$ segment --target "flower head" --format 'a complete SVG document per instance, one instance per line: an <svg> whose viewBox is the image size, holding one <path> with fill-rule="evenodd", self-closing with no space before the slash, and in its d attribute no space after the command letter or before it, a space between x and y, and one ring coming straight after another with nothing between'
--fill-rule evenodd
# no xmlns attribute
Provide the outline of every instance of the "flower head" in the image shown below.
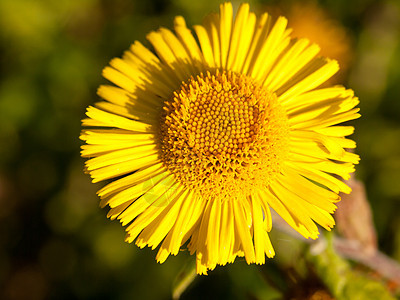
<svg viewBox="0 0 400 300"><path fill-rule="evenodd" d="M351 36L349 34L340 22L332 18L322 6L318 6L315 2L309 1L305 1L300 4L296 3L292 4L288 10L288 15L289 25L293 30L292 37L299 38L305 37L317 43L321 48L320 55L332 58L338 61L340 65L340 72L328 81L331 82L336 82L343 79L344 75L351 65L352 57L353 53Z"/></svg>
<svg viewBox="0 0 400 300"><path fill-rule="evenodd" d="M220 13L210 15L201 26L194 26L197 41L181 17L176 17L174 24L175 34L164 27L146 36L154 48L155 54L136 41L121 59L115 57L102 74L117 86L101 86L97 93L105 100L88 109L82 124L93 128L83 130L80 138L87 142L83 147L82 156L87 157L86 169L95 182L113 179L98 192L103 207L107 205L111 208L108 216L128 226L126 241L135 241L139 247L159 248L157 259L161 263L171 254L176 255L185 245L197 259L197 272L203 274L219 265L233 262L237 256L244 256L247 262L260 264L275 254L267 233L272 229L270 207L283 217L293 228L307 238L317 238L319 233L316 223L329 230L335 224L332 216L341 192L349 193L351 189L338 178L348 179L360 157L346 150L355 147L355 142L344 137L353 133L353 127L336 125L359 117L356 99L351 91L340 86L318 89L320 85L330 78L339 68L336 61L318 57L319 47L305 39L291 40L286 18L280 17L274 23L267 13L257 18L246 3L241 5L234 19L231 3L225 3L220 6Z"/></svg>

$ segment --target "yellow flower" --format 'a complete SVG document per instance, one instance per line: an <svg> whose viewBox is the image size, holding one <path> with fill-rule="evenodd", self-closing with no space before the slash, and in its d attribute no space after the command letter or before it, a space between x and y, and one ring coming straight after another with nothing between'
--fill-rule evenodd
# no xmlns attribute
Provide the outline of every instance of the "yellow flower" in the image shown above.
<svg viewBox="0 0 400 300"><path fill-rule="evenodd" d="M307 38L317 43L321 48L321 55L335 59L339 62L340 68L340 72L334 77L334 81L341 79L351 63L352 57L351 39L349 34L343 26L337 21L331 18L327 12L315 2L305 1L300 4L298 3L293 4L288 10L289 26L293 28L292 36L296 38Z"/></svg>
<svg viewBox="0 0 400 300"><path fill-rule="evenodd" d="M104 70L103 75L117 86L101 86L97 93L105 100L88 109L82 124L93 128L83 130L80 138L87 142L83 147L82 156L87 157L86 170L95 182L114 179L98 192L102 207L109 205L108 217L119 220L127 229L126 242L134 242L141 248L147 245L153 249L160 246L156 260L163 263L170 254L176 255L185 244L191 254L196 253L198 273L203 274L219 265L233 262L237 256L244 256L247 263L264 264L265 256L274 257L274 251L268 236L272 226L270 207L283 217L293 228L307 238L318 238L317 223L328 230L335 224L332 216L341 192L349 193L351 189L338 178L348 179L360 157L345 150L355 147L355 142L344 137L353 133L353 127L336 125L359 117L356 99L351 91L340 86L316 89L339 70L336 61L318 57L319 47L305 39L291 40L286 18L280 17L274 23L266 12L257 18L246 3L241 5L234 19L231 3L225 3L220 6L220 13L210 15L201 26L194 26L197 39L191 33L182 17L176 17L174 24L175 34L164 27L147 35L156 55L136 41L121 59L115 57Z"/></svg>

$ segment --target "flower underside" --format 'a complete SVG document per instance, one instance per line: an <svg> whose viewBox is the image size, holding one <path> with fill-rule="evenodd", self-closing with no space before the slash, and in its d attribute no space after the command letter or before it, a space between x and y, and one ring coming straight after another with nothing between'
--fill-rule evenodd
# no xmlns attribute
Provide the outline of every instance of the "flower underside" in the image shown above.
<svg viewBox="0 0 400 300"><path fill-rule="evenodd" d="M282 106L278 103L276 95L260 85L248 76L227 71L217 71L202 74L183 83L180 90L175 92L172 99L165 101L164 108L164 114L161 125L161 141L162 159L166 167L176 176L177 180L187 188L195 190L204 199L211 199L217 197L221 199L234 199L250 196L255 189L268 186L269 182L280 172L281 164L287 154L289 125L286 114Z"/></svg>

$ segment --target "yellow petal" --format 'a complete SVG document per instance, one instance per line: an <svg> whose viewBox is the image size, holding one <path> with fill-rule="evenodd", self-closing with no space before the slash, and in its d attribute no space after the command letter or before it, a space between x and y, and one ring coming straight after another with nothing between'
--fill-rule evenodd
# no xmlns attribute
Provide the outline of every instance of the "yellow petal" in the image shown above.
<svg viewBox="0 0 400 300"><path fill-rule="evenodd" d="M101 110L90 106L87 110L87 116L91 118L95 123L96 121L97 126L110 127L115 127L132 131L137 132L151 133L155 131L154 126L137 121L133 120L123 117L110 113Z"/></svg>
<svg viewBox="0 0 400 300"><path fill-rule="evenodd" d="M238 237L240 239L245 256L247 264L254 263L256 259L255 254L253 242L250 233L250 229L246 221L246 217L244 213L243 207L240 201L234 201L233 206L234 217L235 225L235 230Z"/></svg>

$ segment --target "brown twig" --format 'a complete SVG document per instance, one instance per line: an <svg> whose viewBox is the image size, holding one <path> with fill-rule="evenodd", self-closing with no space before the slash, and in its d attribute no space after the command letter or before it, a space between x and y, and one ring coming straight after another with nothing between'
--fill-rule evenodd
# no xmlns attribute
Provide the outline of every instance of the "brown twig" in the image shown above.
<svg viewBox="0 0 400 300"><path fill-rule="evenodd" d="M363 251L363 247L359 244L342 238L336 237L333 242L336 251L343 257L357 262L377 272L383 277L388 280L389 280L398 286L400 286L400 267L399 263L386 255L379 251L375 251L374 253L370 253Z"/></svg>

